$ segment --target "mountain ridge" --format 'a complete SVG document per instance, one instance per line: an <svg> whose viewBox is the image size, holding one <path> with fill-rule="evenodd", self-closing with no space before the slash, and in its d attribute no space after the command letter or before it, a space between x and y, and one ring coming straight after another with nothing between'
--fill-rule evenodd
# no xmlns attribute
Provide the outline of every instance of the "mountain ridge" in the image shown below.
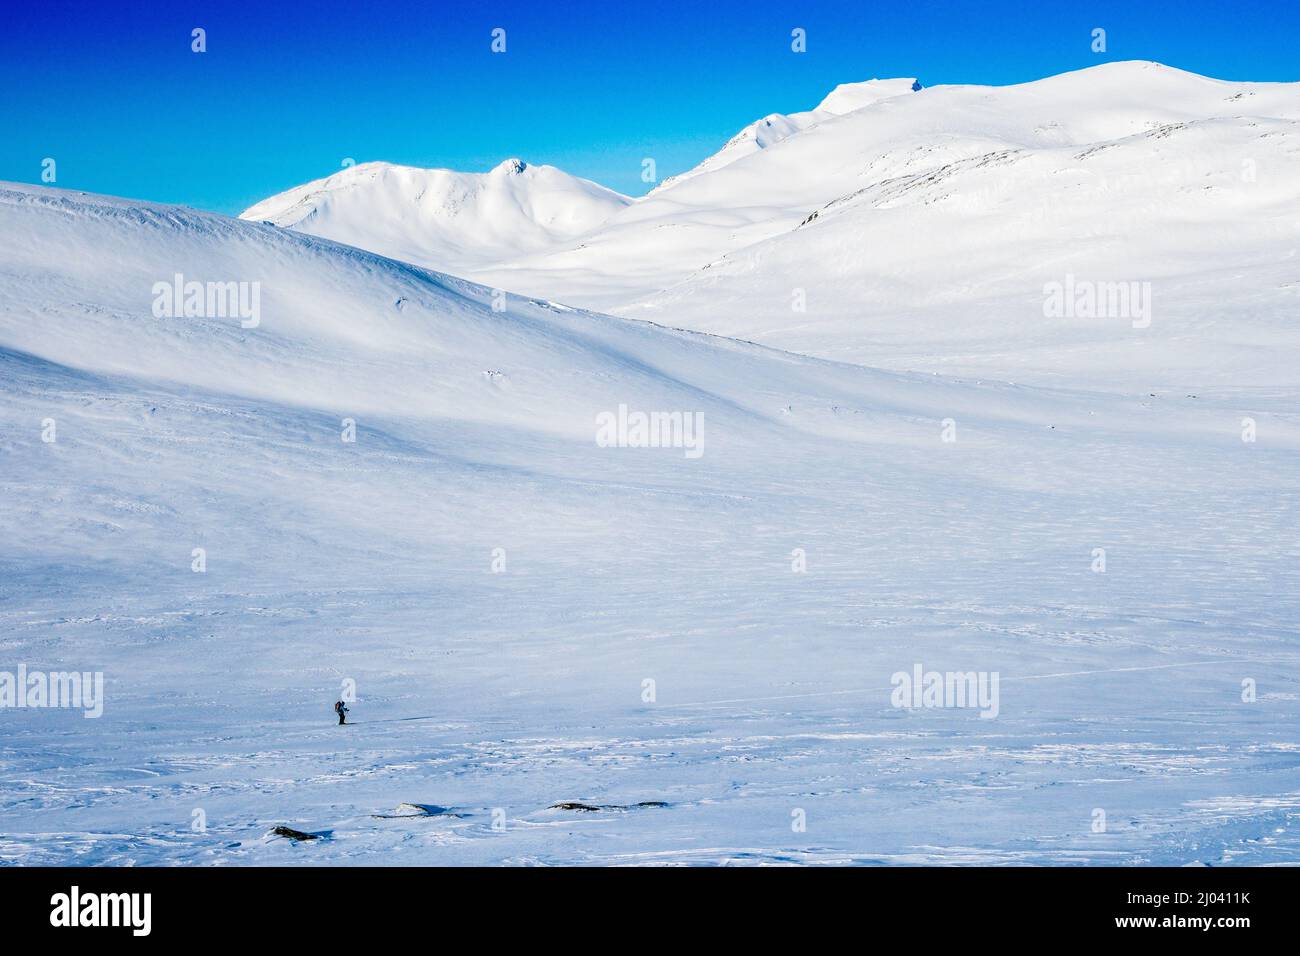
<svg viewBox="0 0 1300 956"><path fill-rule="evenodd" d="M542 249L591 230L632 200L609 189L547 165L530 164L518 158L508 158L486 173L465 173L447 169L413 167L379 161L359 164L275 195L248 207L239 217L332 238L409 261L435 262L445 271L461 270Z"/></svg>

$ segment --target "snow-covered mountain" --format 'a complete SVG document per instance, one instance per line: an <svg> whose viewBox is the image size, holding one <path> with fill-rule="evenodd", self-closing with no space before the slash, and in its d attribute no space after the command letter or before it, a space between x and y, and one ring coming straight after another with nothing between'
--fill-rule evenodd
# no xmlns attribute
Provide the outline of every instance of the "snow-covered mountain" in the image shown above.
<svg viewBox="0 0 1300 956"><path fill-rule="evenodd" d="M1300 84L1222 82L1147 62L1114 63L1011 87L939 86L913 92L908 81L885 83L828 111L825 104L802 119L753 128L694 169L620 212L592 233L547 251L474 273L479 281L588 307L769 343L782 348L879 366L1131 388L1154 383L1223 383L1255 377L1300 384L1300 372L1278 347L1294 334L1296 251L1300 243ZM1048 316L1044 313L1046 285L1148 283L1155 319L1145 328L1117 336L1125 317Z"/></svg>
<svg viewBox="0 0 1300 956"><path fill-rule="evenodd" d="M728 141L723 148L686 172L664 180L652 192L659 192L680 184L702 174L720 169L744 157L770 147L794 134L832 117L855 111L879 100L918 90L920 86L916 79L873 80L839 85L813 110L786 115L773 113L747 126Z"/></svg>
<svg viewBox="0 0 1300 956"><path fill-rule="evenodd" d="M431 267L448 268L491 286L600 311L756 341L801 353L882 367L1129 390L1155 386L1221 387L1247 378L1300 386L1300 370L1281 347L1294 333L1295 269L1300 225L1300 84L1220 81L1149 62L1117 62L1009 87L922 85L910 78L843 84L809 112L766 116L742 130L716 153L634 202L607 193L567 234L511 228L489 242L480 216L412 218L408 204L351 190L349 211L267 216L263 203L246 213ZM1151 315L1093 315L1086 308L1053 315L1048 289L1135 290ZM315 208L335 193L302 186L272 206ZM510 165L487 176L511 180Z"/></svg>
<svg viewBox="0 0 1300 956"><path fill-rule="evenodd" d="M465 173L442 169L424 169L377 162L360 164L261 201L241 214L242 219L267 222L325 238L332 238L398 258L456 272L542 250L596 228L631 201L625 196L550 166L529 164L511 157L487 173Z"/></svg>

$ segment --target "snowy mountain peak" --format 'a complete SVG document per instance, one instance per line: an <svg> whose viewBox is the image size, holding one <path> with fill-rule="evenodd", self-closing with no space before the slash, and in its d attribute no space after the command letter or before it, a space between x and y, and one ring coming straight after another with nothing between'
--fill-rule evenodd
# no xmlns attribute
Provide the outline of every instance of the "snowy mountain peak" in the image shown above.
<svg viewBox="0 0 1300 956"><path fill-rule="evenodd" d="M839 84L812 110L787 115L772 113L746 126L736 134L717 152L689 171L663 181L651 194L657 193L690 180L701 174L718 170L744 157L765 149L821 122L865 108L883 100L920 90L920 83L914 78L891 78Z"/></svg>
<svg viewBox="0 0 1300 956"><path fill-rule="evenodd" d="M240 217L344 242L397 258L455 272L541 250L594 229L630 202L630 198L548 165L530 165L517 158L509 158L486 173L466 173L377 162L358 165L271 197L245 210Z"/></svg>
<svg viewBox="0 0 1300 956"><path fill-rule="evenodd" d="M527 169L529 165L519 158L510 158L499 164L492 171L493 174L504 175L519 175Z"/></svg>
<svg viewBox="0 0 1300 956"><path fill-rule="evenodd" d="M834 115L842 115L873 104L881 100L918 91L919 84L916 78L898 78L896 79L874 79L862 82L840 84L825 97L813 112Z"/></svg>

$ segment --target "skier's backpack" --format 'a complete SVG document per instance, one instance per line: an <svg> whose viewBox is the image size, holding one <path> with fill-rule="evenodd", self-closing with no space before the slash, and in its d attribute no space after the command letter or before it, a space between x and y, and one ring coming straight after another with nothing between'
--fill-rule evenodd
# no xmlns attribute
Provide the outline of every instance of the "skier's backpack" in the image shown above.
<svg viewBox="0 0 1300 956"><path fill-rule="evenodd" d="M337 701L334 706L335 713L341 713L344 707L344 701Z"/></svg>

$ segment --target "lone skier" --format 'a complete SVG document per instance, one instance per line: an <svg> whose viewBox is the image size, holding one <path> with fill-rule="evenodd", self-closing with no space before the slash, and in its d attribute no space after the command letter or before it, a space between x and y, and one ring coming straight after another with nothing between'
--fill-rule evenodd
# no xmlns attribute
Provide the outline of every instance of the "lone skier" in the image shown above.
<svg viewBox="0 0 1300 956"><path fill-rule="evenodd" d="M348 710L344 701L340 700L334 704L334 709L339 718L338 722L340 726L346 724L345 717Z"/></svg>

